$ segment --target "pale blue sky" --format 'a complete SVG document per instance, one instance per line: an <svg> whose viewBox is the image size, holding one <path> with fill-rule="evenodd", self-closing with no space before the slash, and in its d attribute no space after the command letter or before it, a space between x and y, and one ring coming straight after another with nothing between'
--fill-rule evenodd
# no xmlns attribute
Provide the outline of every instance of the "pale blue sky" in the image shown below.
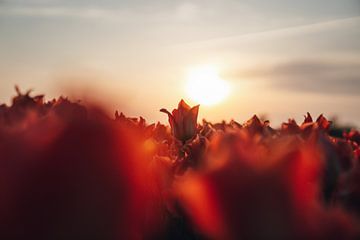
<svg viewBox="0 0 360 240"><path fill-rule="evenodd" d="M292 116L299 120L306 111L338 116L342 122L360 124L360 111L357 110L360 102L360 0L345 0L291 1L277 0L261 1L257 0L233 1L162 1L68 0L0 0L0 101L8 101L13 93L13 84L19 84L23 89L34 88L36 93L46 93L50 98L62 93L80 97L90 96L107 104L110 110L121 109L131 115L143 115L151 120L167 120L157 109L164 107L172 108L183 95L187 68L210 63L221 67L221 76L232 84L232 96L216 108L202 108L201 116L213 120L236 118L241 122L255 113L266 113L275 124Z"/></svg>

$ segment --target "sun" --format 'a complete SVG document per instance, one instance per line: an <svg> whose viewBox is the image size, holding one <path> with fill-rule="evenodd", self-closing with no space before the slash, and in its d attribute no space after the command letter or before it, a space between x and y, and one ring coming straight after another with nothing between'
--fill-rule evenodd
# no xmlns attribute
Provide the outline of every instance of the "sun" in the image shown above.
<svg viewBox="0 0 360 240"><path fill-rule="evenodd" d="M220 78L217 68L213 66L201 66L196 68L191 69L188 74L187 79L186 91L189 98L195 102L204 105L209 106L217 104L224 100L229 94L230 90L228 82Z"/></svg>

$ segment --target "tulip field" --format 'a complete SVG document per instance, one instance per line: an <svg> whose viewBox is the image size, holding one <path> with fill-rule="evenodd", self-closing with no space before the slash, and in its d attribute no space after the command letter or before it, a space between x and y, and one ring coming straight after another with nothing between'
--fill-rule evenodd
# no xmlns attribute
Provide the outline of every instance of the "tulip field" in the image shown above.
<svg viewBox="0 0 360 240"><path fill-rule="evenodd" d="M85 105L62 97L46 102L43 95L34 96L29 92L23 93L18 89L10 105L0 104L0 239L49 239L53 240L92 239L106 240L129 239L291 239L360 239L360 132L356 129L340 129L322 115L314 117L307 113L301 124L290 118L278 128L273 128L269 121L259 119L256 114L244 123L230 120L215 123L197 118L202 106L191 107L182 100L174 110L166 110L175 107L165 105L161 110L168 118L168 124L149 123L142 117L132 118L119 111L109 117L101 107Z"/></svg>

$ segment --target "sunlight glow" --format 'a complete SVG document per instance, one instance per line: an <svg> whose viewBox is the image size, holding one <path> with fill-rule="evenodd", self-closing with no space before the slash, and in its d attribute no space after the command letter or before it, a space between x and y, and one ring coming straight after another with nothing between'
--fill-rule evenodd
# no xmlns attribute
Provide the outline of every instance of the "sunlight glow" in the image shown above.
<svg viewBox="0 0 360 240"><path fill-rule="evenodd" d="M187 94L191 99L197 103L209 106L214 105L222 101L229 95L230 89L228 83L219 77L218 70L213 66L202 66L193 69L189 71L188 77L188 81L186 86L186 90Z"/></svg>

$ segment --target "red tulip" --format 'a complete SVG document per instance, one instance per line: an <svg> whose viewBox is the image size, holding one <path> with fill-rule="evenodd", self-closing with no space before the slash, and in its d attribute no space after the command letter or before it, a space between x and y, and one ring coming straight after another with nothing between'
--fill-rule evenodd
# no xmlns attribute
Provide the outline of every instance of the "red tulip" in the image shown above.
<svg viewBox="0 0 360 240"><path fill-rule="evenodd" d="M358 143L356 144L360 144L360 132L355 130L356 129L352 129L350 132L346 133L343 134L345 138L349 140Z"/></svg>
<svg viewBox="0 0 360 240"><path fill-rule="evenodd" d="M184 100L181 100L178 105L178 108L173 110L171 114L167 109L162 109L159 111L166 113L168 116L173 136L177 139L184 143L195 136L197 132L197 119L198 115L199 105L197 105L191 108L188 104L186 104Z"/></svg>
<svg viewBox="0 0 360 240"><path fill-rule="evenodd" d="M354 239L358 232L354 220L342 210L336 207L325 207L321 201L320 192L321 182L324 172L324 161L320 148L307 144L300 144L296 141L289 141L296 144L288 144L288 139L283 139L278 143L273 142L268 148L246 133L241 132L233 134L225 133L213 139L210 151L207 156L208 166L205 170L190 174L179 184L178 191L180 200L195 224L201 232L211 239ZM280 144L281 148L277 148L274 144Z"/></svg>
<svg viewBox="0 0 360 240"><path fill-rule="evenodd" d="M342 139L330 136L328 132L332 123L321 115L314 121L308 112L301 126L291 119L279 129L271 129L269 121L262 121L256 115L243 125L234 121L228 122L211 123L204 120L202 124L197 124L199 105L191 107L181 100L177 108L170 112L165 109L160 110L168 115L170 126L159 124L147 124L144 118L130 118L117 112L114 119L109 118L101 110L83 106L64 98L45 102L43 94L32 98L30 91L22 94L17 87L17 95L10 106L0 105L0 239L73 239L200 239L204 236L216 239L360 239L360 224L353 217L360 217L360 134L356 129L344 134Z"/></svg>
<svg viewBox="0 0 360 240"><path fill-rule="evenodd" d="M142 234L143 208L147 199L144 185L148 180L142 166L145 162L138 147L139 141L134 131L122 124L117 124L98 111L85 111L85 107L68 101L54 101L46 111L40 111L46 107L42 103L23 106L21 118L17 115L19 106L15 104L5 109L3 115L13 117L10 125L0 121L0 190L1 194L0 203L0 239L102 239L106 240L127 239L141 239ZM26 102L33 102L32 98L27 95Z"/></svg>

